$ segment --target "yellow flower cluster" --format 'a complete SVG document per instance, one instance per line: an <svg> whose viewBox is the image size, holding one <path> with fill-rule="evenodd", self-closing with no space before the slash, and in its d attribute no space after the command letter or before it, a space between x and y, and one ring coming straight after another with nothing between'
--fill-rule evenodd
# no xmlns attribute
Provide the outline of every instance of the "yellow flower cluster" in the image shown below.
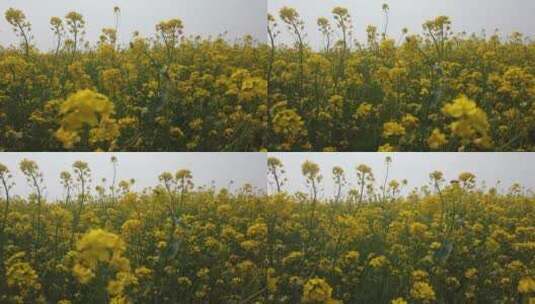
<svg viewBox="0 0 535 304"><path fill-rule="evenodd" d="M482 148L491 148L492 142L489 136L489 130L490 126L487 119L487 116L484 111L477 107L476 103L463 95L455 100L451 103L445 105L442 110L447 115L455 119L449 126L453 134L461 139L462 143L465 145L473 144Z"/></svg>
<svg viewBox="0 0 535 304"><path fill-rule="evenodd" d="M528 294L535 293L535 279L534 279L530 277L526 277L521 279L518 284L518 292L522 294Z"/></svg>
<svg viewBox="0 0 535 304"><path fill-rule="evenodd" d="M410 293L412 298L413 298L424 303L432 303L435 299L436 298L435 293L431 286L426 282L415 282L412 286Z"/></svg>
<svg viewBox="0 0 535 304"><path fill-rule="evenodd" d="M400 124L396 122L388 122L384 124L383 129L383 137L387 138L392 137L399 136L403 136L406 132L405 127L404 127Z"/></svg>
<svg viewBox="0 0 535 304"><path fill-rule="evenodd" d="M24 261L26 254L23 252L18 252L6 260L6 280L7 286L11 289L17 290L18 295L17 297L20 301L20 303L27 303L31 301L43 302L41 296L41 292L42 286L39 280L38 274L29 263Z"/></svg>
<svg viewBox="0 0 535 304"><path fill-rule="evenodd" d="M439 129L435 128L427 140L428 146L433 150L437 150L439 149L448 143L448 141L445 134L442 133Z"/></svg>
<svg viewBox="0 0 535 304"><path fill-rule="evenodd" d="M333 304L337 302L332 298L332 289L326 281L322 279L318 278L314 278L307 281L304 286L303 290L303 294L302 303L312 303Z"/></svg>
<svg viewBox="0 0 535 304"><path fill-rule="evenodd" d="M277 134L285 138L286 144L282 145L281 148L283 150L288 150L300 140L305 134L304 123L301 117L293 110L289 109L285 109L277 112L273 119L273 131Z"/></svg>
<svg viewBox="0 0 535 304"><path fill-rule="evenodd" d="M76 246L75 261L72 271L75 277L83 284L89 284L94 280L102 280L107 283L107 291L112 300L118 302L125 301L124 294L125 289L129 286L137 283L137 279L131 272L129 260L123 256L126 246L123 240L118 236L100 229L95 229L86 233L78 242ZM111 278L113 272L115 276Z"/></svg>
<svg viewBox="0 0 535 304"><path fill-rule="evenodd" d="M372 112L373 111L373 107L371 104L367 103L361 103L358 107L354 115L354 118L359 119L364 119L368 117Z"/></svg>
<svg viewBox="0 0 535 304"><path fill-rule="evenodd" d="M384 256L377 256L379 257L375 257L370 260L369 265L373 268L381 268L387 265L388 261L386 257Z"/></svg>
<svg viewBox="0 0 535 304"><path fill-rule="evenodd" d="M65 148L69 149L82 140L82 136L85 143L97 144L100 142L112 142L119 134L119 130L117 125L112 117L114 113L114 105L104 96L87 89L78 92L74 94L61 104L60 109L61 121L59 130L56 133L56 137L63 143Z"/></svg>

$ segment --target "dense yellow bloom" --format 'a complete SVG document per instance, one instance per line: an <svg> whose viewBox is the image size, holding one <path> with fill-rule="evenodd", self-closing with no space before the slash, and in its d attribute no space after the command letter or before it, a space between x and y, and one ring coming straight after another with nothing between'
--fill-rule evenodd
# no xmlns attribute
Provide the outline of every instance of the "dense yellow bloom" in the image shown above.
<svg viewBox="0 0 535 304"><path fill-rule="evenodd" d="M126 246L123 240L118 236L100 229L94 229L85 234L76 244L75 264L72 270L75 277L83 284L89 284L95 280L103 280L107 281L107 291L111 300L119 303L127 300L123 296L125 288L129 286L137 284L137 279L135 275L130 272L130 263L128 259L123 256Z"/></svg>
<svg viewBox="0 0 535 304"><path fill-rule="evenodd" d="M60 114L62 115L61 126L56 133L57 138L62 142L66 148L70 148L82 139L84 128L89 128L92 133L91 140L97 142L102 141L110 141L118 136L118 130L112 118L114 111L114 105L103 95L94 92L90 90L82 90L72 95L65 101L61 105Z"/></svg>
<svg viewBox="0 0 535 304"><path fill-rule="evenodd" d="M286 139L287 142L292 145L298 142L300 137L306 134L306 130L304 130L304 123L301 117L293 110L288 109L278 112L273 118L273 131Z"/></svg>
<svg viewBox="0 0 535 304"><path fill-rule="evenodd" d="M522 294L534 293L535 291L535 279L534 279L530 277L525 277L520 280L518 284L518 292Z"/></svg>
<svg viewBox="0 0 535 304"><path fill-rule="evenodd" d="M84 235L78 242L76 248L77 251L76 260L73 270L74 275L79 279L81 283L87 283L94 278L100 264L105 264L109 265L119 272L126 272L130 271L130 265L127 259L122 256L125 250L125 244L118 236L100 229L95 229Z"/></svg>
<svg viewBox="0 0 535 304"><path fill-rule="evenodd" d="M28 297L41 289L41 284L39 281L39 277L36 271L32 267L29 263L23 261L25 254L24 252L19 252L10 257L6 262L6 281L8 286L20 290L21 296L28 301L33 299L26 299Z"/></svg>
<svg viewBox="0 0 535 304"><path fill-rule="evenodd" d="M530 65L534 50L532 42L519 32L504 40L497 35L469 35L454 32L452 22L448 16L437 16L423 23L423 34L408 35L406 27L401 32L401 39L389 36L387 32L380 33L377 26L371 25L366 29L367 41L354 48L349 47L354 29L350 11L343 7L335 7L329 16L316 16L316 30L306 25L298 11L290 6L280 9L279 19L270 14L270 48L277 56L268 56L269 96L272 100L272 114L276 113L282 103L285 110L294 110L304 121L303 141L291 142L274 132L272 150L357 151L386 151L379 137L388 139L390 144L403 151L438 150L461 151L476 151L489 149L494 146L507 151L535 149L531 138L533 126L533 103L535 96L535 77ZM304 37L318 29L323 39L319 48L309 45ZM280 21L286 25L286 30L294 39L292 44L285 44L278 36L282 29L276 25ZM477 101L477 110L468 102L456 102L460 95ZM391 10L386 4L381 7L387 18ZM341 115L340 105L352 112ZM354 108L345 106L355 104ZM430 66L434 72L430 75Z"/></svg>
<svg viewBox="0 0 535 304"><path fill-rule="evenodd" d="M406 129L400 124L396 122L388 122L384 124L383 129L383 137L386 138L398 136L402 136L406 133Z"/></svg>
<svg viewBox="0 0 535 304"><path fill-rule="evenodd" d="M71 11L64 18L51 17L50 28L55 38L53 51L38 50L33 43L32 25L21 10L10 8L5 13L5 18L22 44L9 43L13 48L0 48L0 126L1 150L32 150L41 151L71 149L89 151L112 150L166 150L170 151L187 150L258 150L266 144L263 140L268 127L267 84L265 73L268 49L248 35L232 41L223 35L212 38L184 34L185 24L177 17L157 23L155 27L156 34L146 39L136 31L124 49L118 45L118 27L121 9L113 10L116 27L102 29L99 41L95 44L83 37L94 23L86 21L82 13ZM99 112L100 101L105 94L113 113ZM84 94L87 102L82 100L69 105L68 100ZM235 133L240 133L240 139L236 140ZM210 116L209 121L199 120ZM87 97L89 90L95 93Z"/></svg>
<svg viewBox="0 0 535 304"><path fill-rule="evenodd" d="M445 134L442 133L439 129L435 128L430 135L427 140L427 143L430 148L434 150L438 150L439 149L448 143L448 141Z"/></svg>
<svg viewBox="0 0 535 304"><path fill-rule="evenodd" d="M405 128L409 128L414 127L418 124L418 118L409 113L407 113L402 119L402 124Z"/></svg>
<svg viewBox="0 0 535 304"><path fill-rule="evenodd" d="M384 256L378 256L373 258L369 261L369 265L373 268L381 268L387 265L388 261L386 257Z"/></svg>
<svg viewBox="0 0 535 304"><path fill-rule="evenodd" d="M76 248L79 253L78 257L82 261L87 262L90 267L94 269L99 262L109 262L118 255L125 251L125 244L118 236L100 229L95 229L84 235L77 244Z"/></svg>
<svg viewBox="0 0 535 304"><path fill-rule="evenodd" d="M122 228L122 232L123 236L128 237L134 235L139 232L142 227L142 222L136 219L130 219L123 224L121 228Z"/></svg>
<svg viewBox="0 0 535 304"><path fill-rule="evenodd" d="M193 177L187 169L161 175L161 185L139 193L131 189L127 194L88 191L80 216L76 213L81 197L73 192L68 200L50 201L42 205L41 222L45 228L37 237L32 220L36 215L35 197L16 196L9 207L5 231L5 253L6 287L0 294L0 302L13 303L83 302L94 303L151 303L166 298L170 301L201 302L207 299L224 302L231 298L240 301L248 299L253 291L261 291L257 301L283 301L311 303L435 303L457 291L461 302L469 302L484 298L492 302L512 297L526 301L535 294L535 282L532 277L535 200L517 187L506 193L480 187L474 174L463 171L455 182L447 183L440 170L430 174L431 185L437 184L441 192L424 187L390 201L381 199L383 179L375 178L371 166L359 163L345 179L357 189L335 203L328 197L317 197L315 204L308 195L281 193L266 195L245 187L235 192L208 188L190 188L183 194L172 181ZM303 174L317 178L323 172L343 173L338 168L326 171L317 164L308 163ZM26 159L20 166L28 173L39 168L35 162ZM63 184L77 187L67 181L77 175L61 174ZM75 162L77 170L88 171L87 163ZM7 167L0 164L0 179L8 174ZM396 188L402 184L387 180L386 185ZM360 182L364 185L363 199L359 200ZM44 285L60 282L53 290ZM271 160L271 164L284 165L279 161ZM462 218L462 225L452 219ZM164 191L166 181L172 184ZM34 251L41 255L23 254Z"/></svg>
<svg viewBox="0 0 535 304"><path fill-rule="evenodd" d="M344 259L345 263L349 265L355 263L359 260L360 255L358 251L350 251L345 254Z"/></svg>
<svg viewBox="0 0 535 304"><path fill-rule="evenodd" d="M111 69L104 70L102 73L101 77L103 85L107 92L112 93L118 93L124 86L124 84L122 78L121 72L119 69L113 68L109 68Z"/></svg>
<svg viewBox="0 0 535 304"><path fill-rule="evenodd" d="M412 298L428 303L434 301L436 297L433 289L428 283L424 282L416 282L412 285L410 293Z"/></svg>
<svg viewBox="0 0 535 304"><path fill-rule="evenodd" d="M474 101L467 98L467 97L463 95L458 98L454 100L451 104L446 104L443 108L443 112L448 115L455 118L461 118L467 116L477 116L480 111Z"/></svg>
<svg viewBox="0 0 535 304"><path fill-rule="evenodd" d="M247 229L247 236L251 238L259 239L263 239L267 237L268 231L267 225L263 223L258 223L251 226Z"/></svg>
<svg viewBox="0 0 535 304"><path fill-rule="evenodd" d="M109 281L107 286L107 290L110 296L120 298L126 300L123 296L125 289L129 286L137 284L137 279L132 273L128 272L118 272L114 280Z"/></svg>
<svg viewBox="0 0 535 304"><path fill-rule="evenodd" d="M72 270L75 276L82 284L86 284L90 282L95 276L94 272L91 269L80 264L75 264Z"/></svg>
<svg viewBox="0 0 535 304"><path fill-rule="evenodd" d="M429 276L427 272L420 270L416 270L411 273L411 276L414 281L427 281Z"/></svg>
<svg viewBox="0 0 535 304"><path fill-rule="evenodd" d="M248 240L241 242L240 245L244 250L251 252L255 252L259 250L260 248L261 243L255 240Z"/></svg>
<svg viewBox="0 0 535 304"><path fill-rule="evenodd" d="M444 106L442 110L444 114L448 115L456 119L455 121L450 124L450 128L454 134L463 140L484 148L490 147L491 141L488 134L490 126L488 122L486 113L479 108L477 106L475 102L462 95L451 103Z"/></svg>
<svg viewBox="0 0 535 304"><path fill-rule="evenodd" d="M332 289L326 281L322 279L318 278L314 278L307 281L304 286L303 291L303 295L302 299L303 303L333 303L332 294Z"/></svg>
<svg viewBox="0 0 535 304"><path fill-rule="evenodd" d="M207 38L185 35L187 26L179 17L157 22L154 35L144 39L137 31L125 48L117 46L119 28L104 28L97 44L89 43L84 36L91 24L79 12L68 12L64 18L51 17L50 26L56 41L54 51L40 51L33 44L32 26L25 13L15 8L7 9L4 16L20 43L0 50L0 150L158 150L247 151L251 150L378 151L414 151L427 150L478 151L493 148L508 151L535 151L532 138L535 121L535 76L531 66L534 50L532 41L518 32L500 40L498 35L468 35L453 32L452 22L448 16L436 16L422 24L424 32L410 36L404 27L399 39L373 25L367 27L367 41L351 48L354 26L349 9L338 6L327 12L328 16L316 16L316 29L311 28L295 8L285 6L276 14L268 14L269 43L259 43L247 35L230 43L227 38ZM65 112L65 100L89 90L104 94L113 108L111 115L93 114L87 104L76 106L83 114L70 116ZM315 48L308 44L306 36L317 29L322 35L321 48ZM388 18L391 8L386 4L376 8ZM279 37L286 30L294 40L288 44ZM118 26L121 10L115 6L113 13Z"/></svg>
<svg viewBox="0 0 535 304"><path fill-rule="evenodd" d="M367 103L361 103L358 107L354 115L355 118L360 119L364 119L368 117L372 112L373 111L373 107L371 104Z"/></svg>
<svg viewBox="0 0 535 304"><path fill-rule="evenodd" d="M415 222L410 225L410 233L415 236L420 238L424 238L425 236L425 234L428 228L427 225L421 223Z"/></svg>

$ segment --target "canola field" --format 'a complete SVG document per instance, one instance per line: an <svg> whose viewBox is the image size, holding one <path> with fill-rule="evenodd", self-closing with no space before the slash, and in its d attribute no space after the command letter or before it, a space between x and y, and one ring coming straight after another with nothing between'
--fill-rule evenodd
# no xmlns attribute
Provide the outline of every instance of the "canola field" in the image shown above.
<svg viewBox="0 0 535 304"><path fill-rule="evenodd" d="M265 145L267 83L265 79L264 55L267 51L249 36L230 43L224 36L209 38L187 36L187 25L177 18L163 21L155 25L154 34L145 38L135 31L127 45L119 44L117 27L104 28L97 44L84 39L88 21L80 13L70 12L64 17L51 17L50 22L50 36L55 46L53 50L41 51L34 46L31 21L27 19L23 11L11 7L5 13L5 18L21 42L14 41L13 46L0 46L0 150L25 151L257 151ZM114 12L118 22L120 8L116 7Z"/></svg>
<svg viewBox="0 0 535 304"><path fill-rule="evenodd" d="M187 25L179 19L166 20L155 25L154 34L147 37L134 33L127 44L118 43L117 28L104 28L98 42L90 43L84 36L88 21L77 12L50 19L50 36L56 47L47 51L38 50L33 43L32 25L23 12L14 8L6 11L4 16L19 40L0 48L0 149L12 151L313 151L533 151L535 146L535 45L532 39L519 33L505 34L500 33L470 34L452 31L454 23L448 16L439 16L424 23L418 33L409 32L391 33L384 27L354 28L350 10L336 6L328 17L318 16L316 24L306 24L296 9L285 7L268 15L267 41L255 41L248 36L233 42L223 36L212 38L187 36ZM324 39L319 48L310 44L306 34L318 30ZM367 39L355 39L357 33L366 32ZM389 6L385 5L382 12L389 17Z"/></svg>
<svg viewBox="0 0 535 304"><path fill-rule="evenodd" d="M380 27L371 25L364 29L354 27L351 12L343 7L334 7L329 16L318 16L316 24L306 23L298 11L291 7L284 7L269 15L269 43L272 51L268 61L268 70L270 121L270 143L273 151L521 151L533 151L535 146L535 44L532 39L519 33L505 34L498 32L471 34L453 31L454 23L448 16L439 16L423 23L421 32L413 33L404 28L400 33L388 32L389 5L384 4L382 13L385 24ZM323 38L320 47L311 46L307 35L318 30ZM356 39L357 34L366 32L366 38Z"/></svg>
<svg viewBox="0 0 535 304"><path fill-rule="evenodd" d="M164 172L159 177L159 184L138 192L132 190L133 179L104 184L92 181L92 170L84 161L77 161L59 176L64 188L64 197L55 201L46 201L43 195L44 183L42 171L34 161L24 160L16 167L0 166L0 303L351 303L533 303L535 296L535 197L518 185L514 185L506 192L478 186L477 177L467 172L460 174L457 180L447 183L439 170L430 174L428 184L412 191L404 190L406 181L376 179L371 169L364 164L356 166L355 172L345 172L339 167L332 168L332 177L342 189L333 197L319 196L322 182L318 165L306 160L301 169L311 193L290 193L284 190L288 184L281 160L270 158L268 164L270 180L275 187L273 193L266 195L245 184L236 191L193 185L191 171ZM14 171L27 177L29 193L14 193Z"/></svg>

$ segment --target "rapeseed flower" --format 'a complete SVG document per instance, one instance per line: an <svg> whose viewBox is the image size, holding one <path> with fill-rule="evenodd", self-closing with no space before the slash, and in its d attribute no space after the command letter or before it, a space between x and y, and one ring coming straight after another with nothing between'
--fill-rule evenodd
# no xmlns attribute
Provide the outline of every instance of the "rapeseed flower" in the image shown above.
<svg viewBox="0 0 535 304"><path fill-rule="evenodd" d="M434 301L435 301L436 297L435 293L432 287L426 282L415 282L412 286L410 292L411 296L413 299L421 301L425 303L430 303Z"/></svg>
<svg viewBox="0 0 535 304"><path fill-rule="evenodd" d="M519 281L517 289L519 293L524 294L534 293L535 291L535 279L534 279L530 277L524 277Z"/></svg>
<svg viewBox="0 0 535 304"><path fill-rule="evenodd" d="M322 279L318 278L314 278L307 281L304 286L303 291L303 295L302 299L303 303L332 303L332 289L326 281Z"/></svg>

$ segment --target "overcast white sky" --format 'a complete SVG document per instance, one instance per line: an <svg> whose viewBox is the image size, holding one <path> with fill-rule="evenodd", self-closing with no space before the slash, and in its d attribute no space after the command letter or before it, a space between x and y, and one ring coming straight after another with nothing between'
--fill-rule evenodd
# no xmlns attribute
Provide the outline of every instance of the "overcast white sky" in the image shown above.
<svg viewBox="0 0 535 304"><path fill-rule="evenodd" d="M105 177L110 183L113 176L113 168L110 162L111 155L115 155L118 159L118 181L132 178L136 180L134 190L141 190L146 187L156 186L158 182L158 177L162 172L167 171L174 173L180 169L188 169L192 171L193 179L196 186L205 185L209 187L214 180L216 187L228 187L230 182L234 181L231 190L235 190L245 183L249 183L265 192L266 188L265 174L266 170L266 156L262 153L0 153L0 162L7 166L13 174L16 186L12 193L24 196L28 195L29 188L22 173L19 169L19 162L25 158L36 161L44 176L47 197L50 201L63 196L63 190L59 179L60 171L71 171L72 165L77 159L87 162L92 172L93 188Z"/></svg>
<svg viewBox="0 0 535 304"><path fill-rule="evenodd" d="M391 156L393 161L390 172L390 179L402 180L407 179L409 183L405 191L425 185L429 182L429 173L436 170L442 171L447 181L457 178L460 173L465 172L475 173L479 185L483 182L488 186L495 186L499 180L501 191L508 189L514 183L518 182L526 188L535 190L535 153L45 153L0 153L0 162L9 167L17 184L13 193L25 196L29 190L23 175L18 168L19 162L25 158L35 160L44 174L47 199L53 200L64 195L59 180L60 171L71 170L72 163L79 159L88 162L92 172L93 188L104 177L111 181L113 170L109 160L113 154L119 159L118 180L134 178L136 182L134 190L141 190L158 184L158 176L165 171L175 172L180 169L188 169L192 171L195 184L209 186L214 180L216 187L227 187L233 180L232 191L245 183L249 183L266 192L266 156L278 157L284 163L287 173L288 183L284 188L290 192L307 191L301 172L301 164L307 159L319 164L323 177L324 175L322 197L332 197L334 190L331 174L332 167L337 166L343 167L349 182L355 186L355 168L360 164L365 164L371 167L378 183L382 183L385 175L385 156Z"/></svg>
<svg viewBox="0 0 535 304"><path fill-rule="evenodd" d="M365 164L371 167L377 182L382 184L385 176L385 156L391 156L393 161L390 172L390 179L402 180L407 179L409 183L405 190L411 190L415 187L426 185L429 181L429 173L437 170L442 171L447 181L457 178L461 172L470 172L476 175L479 184L484 180L489 187L495 186L498 180L501 181L499 189L507 190L513 183L517 182L530 189L535 189L535 153L269 153L269 155L279 158L285 164L288 180L288 184L285 189L291 192L300 191L307 192L304 178L301 173L301 164L306 160L310 160L319 164L324 180L324 186L323 197L332 197L335 189L332 179L331 171L334 166L343 167L348 180L354 186L356 182L355 167L361 164Z"/></svg>
<svg viewBox="0 0 535 304"><path fill-rule="evenodd" d="M453 29L458 32L462 31L480 33L482 29L486 29L488 33L493 33L496 28L500 29L502 33L510 33L514 31L518 31L533 37L535 33L535 1L527 0L268 0L268 8L271 13L277 16L280 8L284 6L296 8L306 23L307 41L316 47L321 43L321 37L316 25L317 18L321 16L331 17L331 11L336 5L348 8L352 16L356 36L361 42L365 37L366 27L371 24L377 26L381 30L385 21L381 9L384 2L390 6L389 34L397 39L400 35L401 29L407 27L410 33L421 33L422 23L439 15L445 15L450 16L453 22ZM287 31L283 29L282 41L288 41Z"/></svg>
<svg viewBox="0 0 535 304"><path fill-rule="evenodd" d="M155 29L155 25L160 21L178 17L184 21L186 35L199 34L216 36L227 31L230 39L240 38L249 33L258 40L264 41L266 37L266 15L267 5L266 0L107 0L0 0L0 43L4 46L18 41L5 20L4 15L5 11L11 7L22 9L31 23L36 45L41 48L48 49L53 47L54 40L49 24L50 17L55 16L63 17L70 11L76 11L84 15L87 25L87 38L93 42L97 41L102 28L114 26L113 6L119 6L121 10L121 18L119 30L119 38L123 43L129 40L133 31L138 30L145 36L153 36Z"/></svg>

